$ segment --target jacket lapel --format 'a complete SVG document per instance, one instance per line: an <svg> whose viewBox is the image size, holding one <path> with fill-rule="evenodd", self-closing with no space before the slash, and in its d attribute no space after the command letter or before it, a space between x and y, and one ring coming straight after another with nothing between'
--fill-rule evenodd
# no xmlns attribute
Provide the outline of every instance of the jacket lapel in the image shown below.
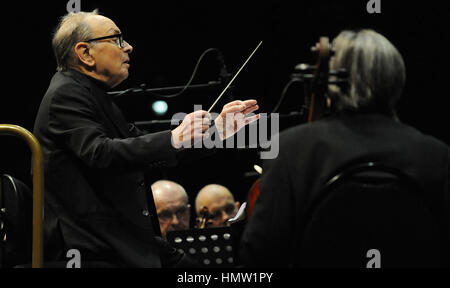
<svg viewBox="0 0 450 288"><path fill-rule="evenodd" d="M114 127L117 133L121 137L126 138L130 136L129 133L128 124L119 108L117 106L112 100L111 96L106 93L106 86L103 88L101 83L97 80L95 80L88 76L78 71L74 70L69 70L65 73L67 73L78 82L82 85L87 88L91 91L91 95L95 100L98 104L99 108L107 119Z"/></svg>
<svg viewBox="0 0 450 288"><path fill-rule="evenodd" d="M128 124L119 108L117 106L112 100L111 96L107 94L104 90L100 89L96 84L92 84L91 94L99 101L100 107L103 112L111 123L112 123L121 137L126 138L130 136L129 133Z"/></svg>

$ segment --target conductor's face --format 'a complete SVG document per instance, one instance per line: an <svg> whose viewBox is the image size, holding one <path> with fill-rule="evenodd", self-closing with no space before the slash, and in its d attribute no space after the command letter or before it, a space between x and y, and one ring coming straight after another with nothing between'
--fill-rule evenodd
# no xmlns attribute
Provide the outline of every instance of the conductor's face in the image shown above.
<svg viewBox="0 0 450 288"><path fill-rule="evenodd" d="M129 61L130 61L129 54L133 51L133 47L125 41L123 39L120 30L111 19L105 17L100 15L94 15L85 20L90 27L94 37L87 42L87 53L89 54L88 61L84 63L93 75L96 78L104 82L110 87L115 87L128 77L128 70L130 66Z"/></svg>

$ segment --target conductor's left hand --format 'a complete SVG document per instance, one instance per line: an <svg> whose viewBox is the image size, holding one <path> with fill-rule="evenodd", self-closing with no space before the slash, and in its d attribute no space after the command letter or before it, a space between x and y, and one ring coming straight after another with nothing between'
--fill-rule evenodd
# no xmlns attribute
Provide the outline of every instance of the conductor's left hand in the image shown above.
<svg viewBox="0 0 450 288"><path fill-rule="evenodd" d="M246 100L244 101L238 100L230 102L224 105L222 110L218 117L215 120L215 125L219 133L221 140L227 139L232 136L245 126L259 119L260 115L259 114L247 116L251 113L259 109L259 107L256 100L252 99L250 100Z"/></svg>

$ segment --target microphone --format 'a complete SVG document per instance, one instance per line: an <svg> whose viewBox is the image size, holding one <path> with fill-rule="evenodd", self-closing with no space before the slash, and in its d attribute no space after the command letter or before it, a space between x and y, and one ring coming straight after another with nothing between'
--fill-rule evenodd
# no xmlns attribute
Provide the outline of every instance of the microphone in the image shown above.
<svg viewBox="0 0 450 288"><path fill-rule="evenodd" d="M219 50L217 50L217 58L219 61L221 65L221 69L219 75L222 81L223 80L225 82L229 82L227 81L231 75L228 71L226 66L224 57L223 53Z"/></svg>
<svg viewBox="0 0 450 288"><path fill-rule="evenodd" d="M219 50L217 50L217 58L220 63L221 67L220 69L219 78L220 82L224 84L225 85L230 82L230 80L232 76L232 74L228 72L223 53ZM227 97L229 101L232 101L234 99L232 91L232 89L229 89Z"/></svg>

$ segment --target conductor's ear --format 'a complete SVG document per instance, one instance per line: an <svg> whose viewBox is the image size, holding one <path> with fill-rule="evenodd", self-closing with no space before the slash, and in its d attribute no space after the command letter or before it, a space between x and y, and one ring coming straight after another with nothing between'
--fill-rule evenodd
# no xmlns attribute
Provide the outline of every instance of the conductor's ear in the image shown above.
<svg viewBox="0 0 450 288"><path fill-rule="evenodd" d="M74 50L75 54L79 61L89 67L93 67L95 64L95 60L93 56L91 55L90 51L90 47L89 43L84 42L80 42L75 45Z"/></svg>

